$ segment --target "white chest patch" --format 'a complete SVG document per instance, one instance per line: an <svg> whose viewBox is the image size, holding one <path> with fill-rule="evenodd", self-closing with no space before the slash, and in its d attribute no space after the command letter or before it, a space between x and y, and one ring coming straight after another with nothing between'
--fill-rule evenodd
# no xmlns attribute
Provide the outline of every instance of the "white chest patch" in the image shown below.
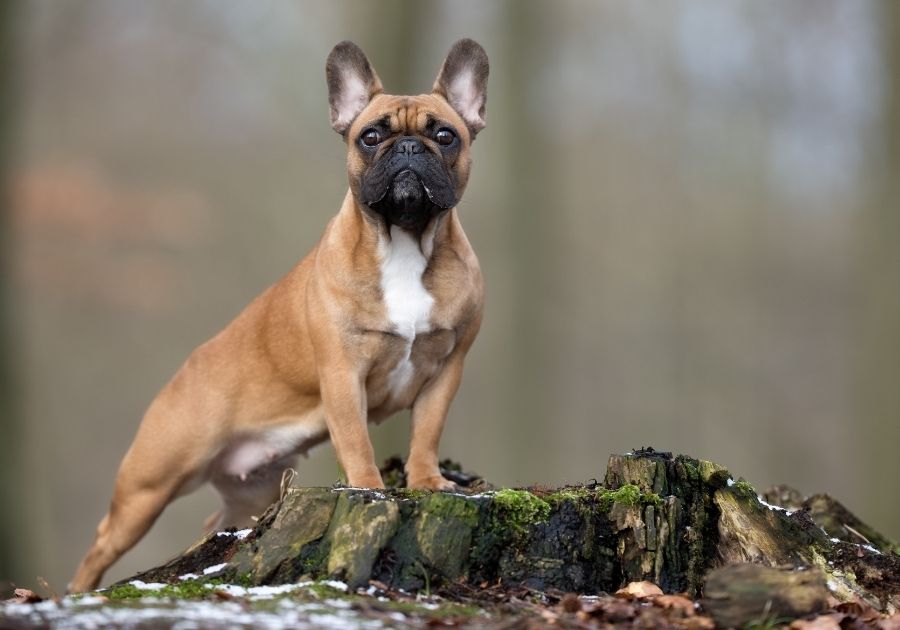
<svg viewBox="0 0 900 630"><path fill-rule="evenodd" d="M394 368L389 377L389 384L393 392L398 393L406 387L413 375L413 368L410 358L413 343L417 334L431 331L430 315L434 299L424 286L421 278L429 260L421 250L418 242L411 234L394 225L391 229L391 240L382 244L381 287L388 318L394 332L406 340L405 354Z"/></svg>

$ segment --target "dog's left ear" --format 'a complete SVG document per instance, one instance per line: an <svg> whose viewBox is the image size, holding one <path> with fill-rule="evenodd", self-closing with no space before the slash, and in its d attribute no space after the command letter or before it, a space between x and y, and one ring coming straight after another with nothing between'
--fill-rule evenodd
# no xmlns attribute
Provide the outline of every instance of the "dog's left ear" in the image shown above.
<svg viewBox="0 0 900 630"><path fill-rule="evenodd" d="M362 50L354 42L342 41L334 47L328 57L326 64L326 76L329 93L330 115L332 127L339 133L344 134L354 120L374 96L384 91L381 82Z"/></svg>
<svg viewBox="0 0 900 630"><path fill-rule="evenodd" d="M489 72L489 61L484 49L476 42L470 39L462 39L454 44L445 60L433 87L433 92L444 97L465 122L469 129L472 139L485 125L486 86Z"/></svg>

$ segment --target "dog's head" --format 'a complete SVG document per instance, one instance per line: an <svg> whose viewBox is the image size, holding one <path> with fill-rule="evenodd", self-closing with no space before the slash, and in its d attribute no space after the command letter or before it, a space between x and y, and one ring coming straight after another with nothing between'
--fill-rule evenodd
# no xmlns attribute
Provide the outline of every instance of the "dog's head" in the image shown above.
<svg viewBox="0 0 900 630"><path fill-rule="evenodd" d="M332 127L343 135L348 145L348 167L351 191L361 207L372 216L406 229L421 231L434 216L457 205L467 182L470 165L470 146L476 135L483 127L489 66L487 56L480 44L464 38L453 46L444 62L430 93L414 96L396 96L384 94L381 82L362 50L352 42L344 41L335 46L328 58L326 69Z"/></svg>

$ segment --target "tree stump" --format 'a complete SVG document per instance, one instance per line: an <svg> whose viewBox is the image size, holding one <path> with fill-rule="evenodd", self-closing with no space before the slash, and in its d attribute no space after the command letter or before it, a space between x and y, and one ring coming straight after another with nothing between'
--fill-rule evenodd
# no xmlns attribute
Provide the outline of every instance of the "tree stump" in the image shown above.
<svg viewBox="0 0 900 630"><path fill-rule="evenodd" d="M862 599L880 611L900 608L900 559L892 542L873 534L868 543L846 542L825 532L821 524L833 516L821 498L815 498L820 522L814 521L808 508L791 511L762 502L750 484L733 478L722 465L647 449L610 457L604 481L553 489L462 490L458 493L433 493L400 488L384 491L348 488L306 488L288 485L281 500L271 507L247 536L212 533L172 562L128 579L176 583L184 573L202 574L211 565L224 565L204 575L251 585L280 584L311 578L337 578L356 588L375 580L393 588L419 592L452 583L518 586L587 594L610 593L633 581L652 581L668 593L684 592L697 597L709 569L738 562L783 568L816 568L824 574L831 594L841 600ZM850 523L846 514L833 517Z"/></svg>

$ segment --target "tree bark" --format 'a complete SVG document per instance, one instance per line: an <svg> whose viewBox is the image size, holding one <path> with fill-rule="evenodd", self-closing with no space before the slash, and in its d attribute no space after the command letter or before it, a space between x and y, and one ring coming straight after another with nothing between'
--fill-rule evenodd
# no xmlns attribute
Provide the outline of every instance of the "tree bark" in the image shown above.
<svg viewBox="0 0 900 630"><path fill-rule="evenodd" d="M14 84L14 51L13 22L20 7L17 2L7 2L0 5L0 209L0 290L0 437L0 477L6 480L15 480L17 469L17 448L21 444L14 402L15 389L10 361L12 340L9 322L10 301L8 297L11 262L9 255L12 240L9 233L9 221L5 210L10 207L7 177L7 150L11 145ZM10 587L5 582L15 576L19 565L16 549L17 544L21 544L21 536L14 535L13 515L12 510L6 510L0 517L0 595L0 599L6 597ZM20 504L16 495L18 489L15 483L8 481L0 485L0 505L11 506Z"/></svg>

